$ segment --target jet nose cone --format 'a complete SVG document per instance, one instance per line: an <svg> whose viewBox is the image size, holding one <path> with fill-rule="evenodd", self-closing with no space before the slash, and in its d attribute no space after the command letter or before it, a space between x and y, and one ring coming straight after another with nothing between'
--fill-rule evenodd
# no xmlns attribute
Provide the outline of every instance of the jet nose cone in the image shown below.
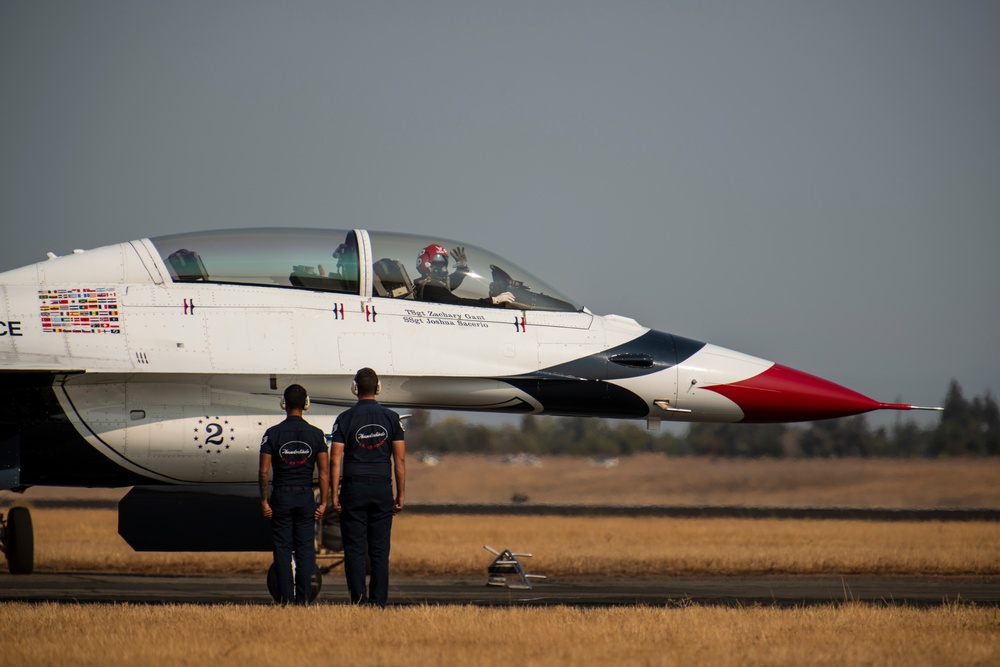
<svg viewBox="0 0 1000 667"><path fill-rule="evenodd" d="M729 399L738 405L745 415L741 422L756 423L809 421L855 415L882 408L897 407L877 402L863 395L829 381L777 364L757 375L734 383L703 387Z"/></svg>

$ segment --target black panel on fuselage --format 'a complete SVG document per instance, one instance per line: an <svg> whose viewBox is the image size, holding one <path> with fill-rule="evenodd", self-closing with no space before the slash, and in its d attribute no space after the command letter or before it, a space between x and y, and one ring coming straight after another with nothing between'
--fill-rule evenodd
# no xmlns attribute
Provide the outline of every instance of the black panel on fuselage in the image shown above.
<svg viewBox="0 0 1000 667"><path fill-rule="evenodd" d="M78 433L63 411L53 389L54 376L49 373L2 373L0 377L0 421L5 432L17 431L20 445L20 484L24 486L39 485L93 487L120 487L138 484L156 484L157 482L136 474L119 466L96 450Z"/></svg>
<svg viewBox="0 0 1000 667"><path fill-rule="evenodd" d="M648 406L643 399L634 393L616 385L601 381L561 380L522 378L503 378L504 381L529 394L544 406L544 413L549 415L568 416L584 416L618 418L638 418L646 416L649 410Z"/></svg>
<svg viewBox="0 0 1000 667"><path fill-rule="evenodd" d="M591 355L544 369L540 372L592 380L610 380L637 377L664 370L683 362L705 346L705 343L654 330L650 331L628 342Z"/></svg>
<svg viewBox="0 0 1000 667"><path fill-rule="evenodd" d="M624 388L606 381L643 376L668 369L686 360L704 347L706 343L654 330L651 330L633 340L598 353L543 369L537 373L520 377L498 378L529 394L543 405L545 414L621 418L639 418L647 416L650 408L643 398Z"/></svg>

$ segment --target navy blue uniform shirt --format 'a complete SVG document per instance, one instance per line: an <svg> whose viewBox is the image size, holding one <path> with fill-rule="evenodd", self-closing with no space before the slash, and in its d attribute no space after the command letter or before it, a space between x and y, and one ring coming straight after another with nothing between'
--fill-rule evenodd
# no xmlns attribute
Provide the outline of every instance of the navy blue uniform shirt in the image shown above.
<svg viewBox="0 0 1000 667"><path fill-rule="evenodd" d="M397 413L380 405L373 399L361 400L353 407L340 414L333 427L333 441L344 443L343 473L345 477L359 475L369 475L391 477L391 468L392 442L404 440L404 432Z"/></svg>
<svg viewBox="0 0 1000 667"><path fill-rule="evenodd" d="M289 416L282 422L269 428L264 434L259 453L271 454L274 473L272 481L275 487L292 486L312 486L313 473L318 453L327 452L328 448L322 431L304 420L301 416Z"/></svg>

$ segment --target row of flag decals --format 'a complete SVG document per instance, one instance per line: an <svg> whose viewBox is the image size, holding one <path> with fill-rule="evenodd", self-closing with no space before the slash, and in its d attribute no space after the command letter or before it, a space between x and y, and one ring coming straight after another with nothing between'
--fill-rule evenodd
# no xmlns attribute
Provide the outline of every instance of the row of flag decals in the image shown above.
<svg viewBox="0 0 1000 667"><path fill-rule="evenodd" d="M71 288L38 290L40 316L43 333L96 333L121 334L117 292L112 288Z"/></svg>

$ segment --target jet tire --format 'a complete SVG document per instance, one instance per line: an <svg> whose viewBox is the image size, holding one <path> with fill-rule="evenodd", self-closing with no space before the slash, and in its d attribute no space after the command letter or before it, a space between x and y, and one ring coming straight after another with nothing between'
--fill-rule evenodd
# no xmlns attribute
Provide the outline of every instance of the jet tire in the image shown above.
<svg viewBox="0 0 1000 667"><path fill-rule="evenodd" d="M17 575L33 573L33 557L34 553L33 534L33 525L29 509L24 507L14 507L9 511L6 522L5 535L5 552L9 573Z"/></svg>

